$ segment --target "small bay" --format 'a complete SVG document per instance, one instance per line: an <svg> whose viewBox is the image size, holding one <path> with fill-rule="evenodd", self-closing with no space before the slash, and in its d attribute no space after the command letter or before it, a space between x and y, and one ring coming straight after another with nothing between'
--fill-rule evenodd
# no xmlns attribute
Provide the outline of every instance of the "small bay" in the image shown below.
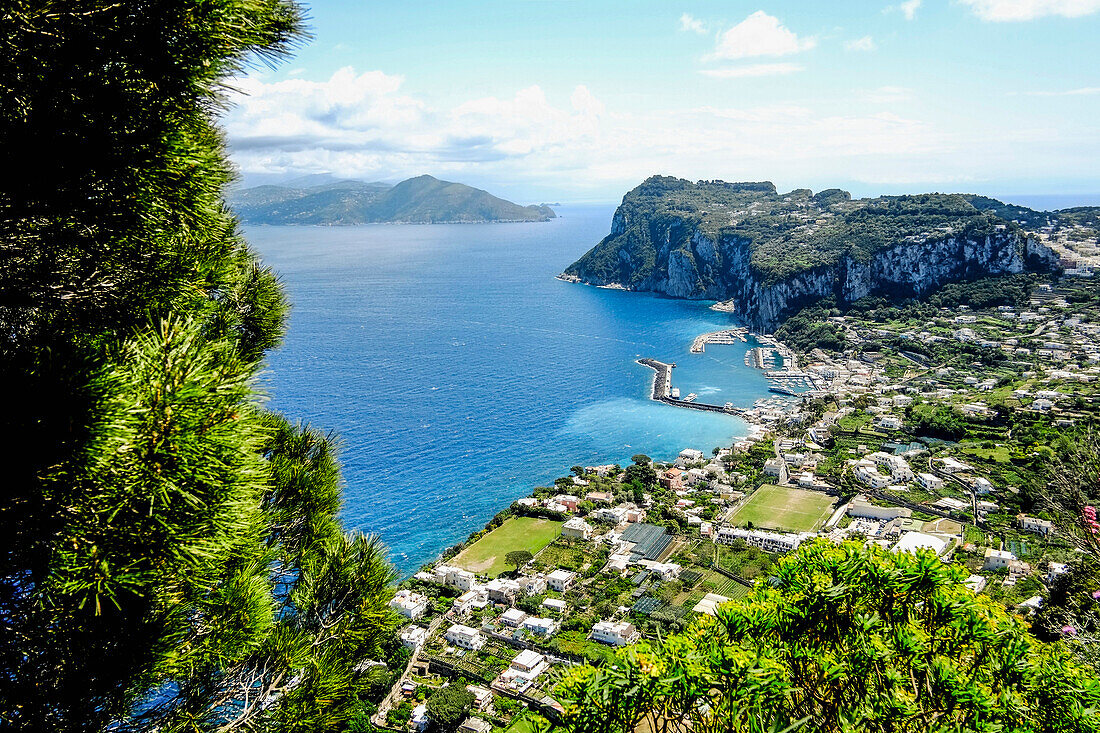
<svg viewBox="0 0 1100 733"><path fill-rule="evenodd" d="M573 464L625 463L639 451L666 460L686 446L708 451L747 433L745 423L735 417L667 406L648 399L654 372L633 362L641 356L679 364L672 377L682 393L697 392L701 401L747 406L768 394L764 374L743 365L750 343L708 347L705 354L688 353L695 335L735 324L733 316L711 310L703 303L573 285L553 277L608 233L613 208L605 206L558 207L561 218L547 223L329 227L252 227L246 237L283 279L294 307L285 344L270 355L264 386L275 409L340 436L346 485L343 519L347 527L381 535L401 572L410 572L477 528L511 501L567 473Z"/></svg>

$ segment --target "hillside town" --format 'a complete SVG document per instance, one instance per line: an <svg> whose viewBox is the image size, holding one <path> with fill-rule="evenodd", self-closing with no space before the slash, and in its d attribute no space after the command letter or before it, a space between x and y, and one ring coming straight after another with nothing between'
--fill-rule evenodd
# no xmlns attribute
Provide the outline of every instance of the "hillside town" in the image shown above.
<svg viewBox="0 0 1100 733"><path fill-rule="evenodd" d="M813 348L803 354L797 377L812 388L799 395L763 400L743 414L751 429L730 447L686 447L670 462L637 455L631 465L576 466L551 487L540 487L496 516L488 526L406 581L390 605L406 622L399 635L412 660L375 720L389 727L423 729L430 690L462 683L471 697L470 717L460 730L483 733L513 725L516 716L553 721L559 708L553 697L554 668L581 662L603 663L613 649L678 628L765 581L779 557L807 542L856 540L897 552L930 552L965 571L967 586L1026 618L1040 609L1046 589L1070 568L1076 549L1054 506L1044 500L1048 480L1041 469L1061 439L1093 424L1100 383L1100 293L1087 279L1067 278L1059 284L1036 282L1022 303L987 306L960 303L914 313L894 307L828 317L843 334L844 349Z"/></svg>

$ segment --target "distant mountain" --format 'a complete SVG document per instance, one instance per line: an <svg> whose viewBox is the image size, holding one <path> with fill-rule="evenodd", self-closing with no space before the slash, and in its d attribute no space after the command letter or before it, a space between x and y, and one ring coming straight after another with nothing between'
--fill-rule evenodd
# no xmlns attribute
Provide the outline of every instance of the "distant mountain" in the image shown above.
<svg viewBox="0 0 1100 733"><path fill-rule="evenodd" d="M240 190L229 195L229 204L244 223L286 225L346 225L372 223L398 223L413 224L546 221L557 216L548 206L521 206L464 184L442 181L427 174L391 186L385 183L350 180L333 180L317 185L286 186L266 185ZM312 183L315 177L306 177L292 182Z"/></svg>

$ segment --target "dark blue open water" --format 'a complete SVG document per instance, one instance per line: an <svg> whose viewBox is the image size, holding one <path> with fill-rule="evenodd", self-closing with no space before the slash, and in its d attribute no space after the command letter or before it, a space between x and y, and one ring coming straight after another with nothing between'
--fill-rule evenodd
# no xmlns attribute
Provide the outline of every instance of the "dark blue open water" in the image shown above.
<svg viewBox="0 0 1100 733"><path fill-rule="evenodd" d="M732 317L709 310L708 304L566 284L553 277L605 235L613 212L610 207L560 207L561 218L545 224L250 228L246 235L267 262L281 272L294 305L286 345L270 356L267 386L274 408L340 435L347 488L343 518L347 526L383 536L400 570L407 573L475 530L512 500L567 473L572 465L628 461L638 451L666 459L688 446L708 451L746 433L738 418L671 407L648 400L653 371L633 363L641 355L678 363L673 384L707 402L747 405L768 393L764 375L743 365L748 344L709 347L705 355L687 353L694 335L732 324Z"/></svg>

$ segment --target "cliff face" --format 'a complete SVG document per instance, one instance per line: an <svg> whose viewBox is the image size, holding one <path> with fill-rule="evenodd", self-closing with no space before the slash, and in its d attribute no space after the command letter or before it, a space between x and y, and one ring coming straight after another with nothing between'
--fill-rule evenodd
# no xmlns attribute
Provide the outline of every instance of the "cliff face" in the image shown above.
<svg viewBox="0 0 1100 733"><path fill-rule="evenodd" d="M739 315L756 329L770 331L798 309L830 294L844 304L868 295L921 296L949 282L1056 267L1057 260L1052 251L1016 227L975 212L974 218L918 235L879 238L873 252L827 241L825 251L808 249L821 227L822 211L805 202L812 201L807 190L798 204L804 218L818 225L806 237L790 236L790 212L776 227L789 226L782 238L768 239L769 230L756 224L741 233L736 226L714 226L715 199L705 202L706 211L689 211L680 199L675 207L647 205L629 194L613 218L611 234L564 273L579 281L599 285L617 284L632 290L655 292L679 298L732 300ZM843 211L858 211L847 198L842 199ZM805 267L792 266L790 259L808 263ZM770 258L761 266L762 246ZM737 215L722 214L722 221L735 220ZM766 205L755 199L748 210ZM750 198L760 199L760 190L754 189ZM883 227L876 221L868 226Z"/></svg>

